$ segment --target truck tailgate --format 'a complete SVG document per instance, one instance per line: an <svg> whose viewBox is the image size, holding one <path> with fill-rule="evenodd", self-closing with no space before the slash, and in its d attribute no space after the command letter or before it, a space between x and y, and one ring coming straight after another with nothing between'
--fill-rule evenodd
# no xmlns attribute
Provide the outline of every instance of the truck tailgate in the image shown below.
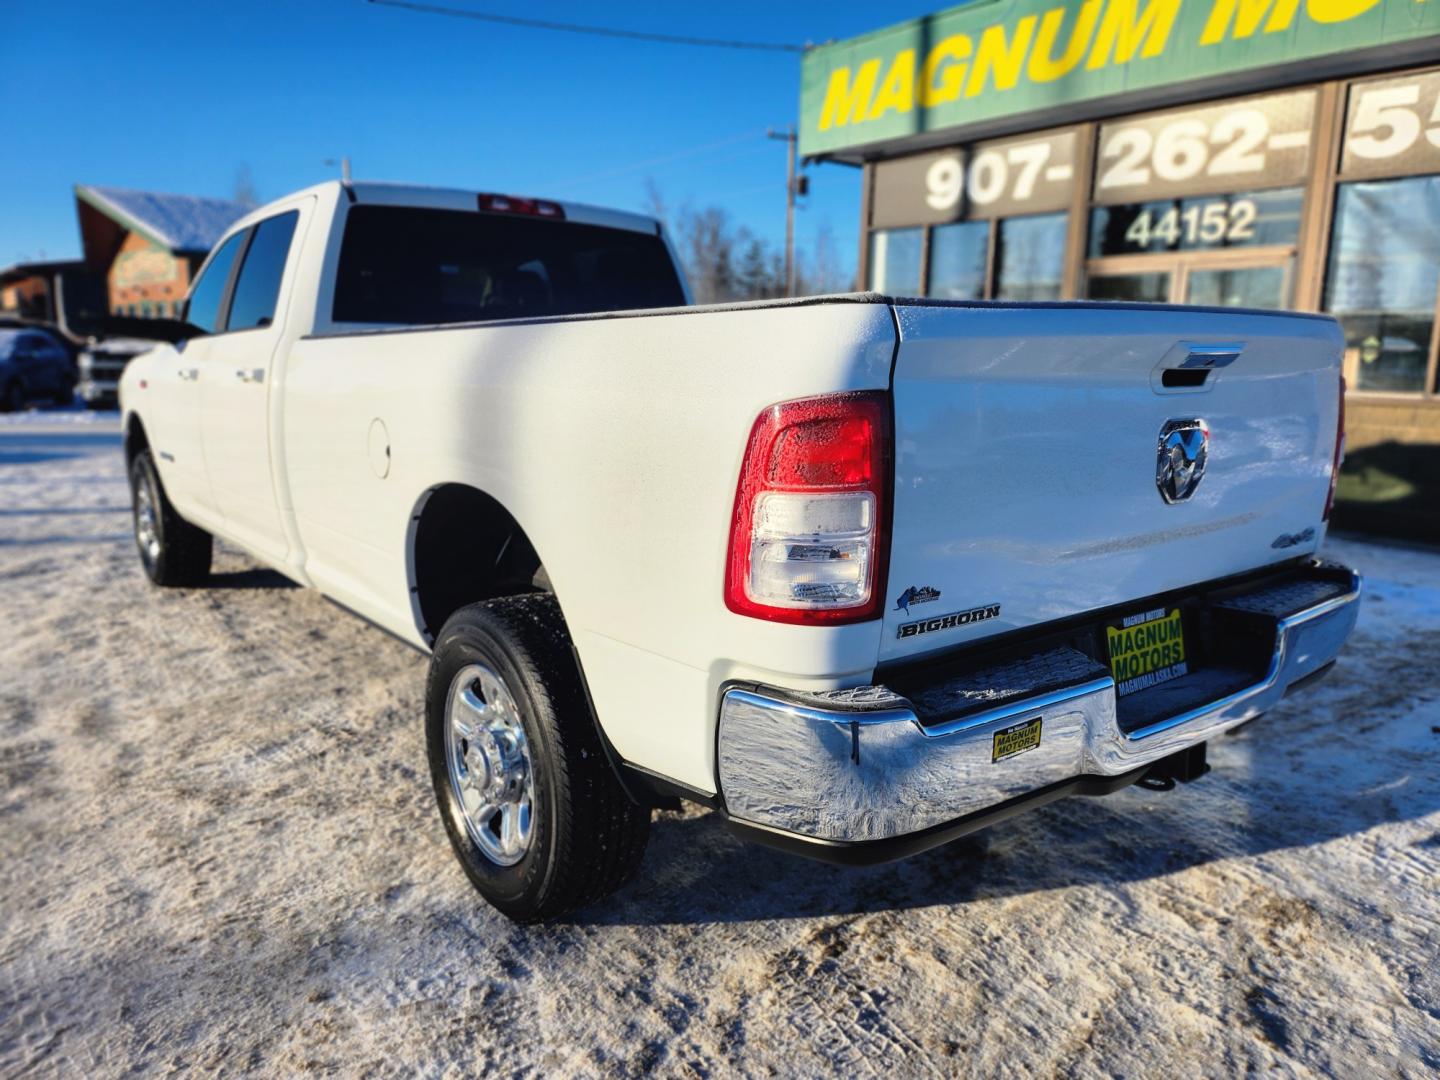
<svg viewBox="0 0 1440 1080"><path fill-rule="evenodd" d="M1334 321L1317 317L1197 308L1114 305L974 305L896 302L899 343L893 379L896 434L895 496L887 610L880 659L895 661L1293 559L1318 547L1336 435L1341 335ZM1204 469L1187 498L1167 502L1156 478L1162 431L1173 420L1190 439L1200 420L1210 432Z"/></svg>

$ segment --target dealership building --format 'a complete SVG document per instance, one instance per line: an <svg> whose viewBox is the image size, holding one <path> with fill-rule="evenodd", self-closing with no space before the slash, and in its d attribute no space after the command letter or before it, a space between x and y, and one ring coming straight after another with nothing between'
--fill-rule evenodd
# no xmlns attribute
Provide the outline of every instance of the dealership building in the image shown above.
<svg viewBox="0 0 1440 1080"><path fill-rule="evenodd" d="M234 222L254 208L247 204L229 200L76 184L75 199L85 265L103 281L108 309L115 314L145 317L172 317L178 314L192 280L214 244Z"/></svg>
<svg viewBox="0 0 1440 1080"><path fill-rule="evenodd" d="M1341 483L1340 523L1440 540L1440 1L1408 0L1006 0L971 4L807 52L803 64L800 149L803 156L863 166L861 279L878 292L952 299L1108 299L1331 312L1344 326L1349 458Z"/></svg>

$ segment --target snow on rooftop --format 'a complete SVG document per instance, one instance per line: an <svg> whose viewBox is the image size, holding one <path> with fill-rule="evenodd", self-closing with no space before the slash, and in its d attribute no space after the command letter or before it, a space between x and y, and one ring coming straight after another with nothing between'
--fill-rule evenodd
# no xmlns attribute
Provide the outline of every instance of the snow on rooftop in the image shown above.
<svg viewBox="0 0 1440 1080"><path fill-rule="evenodd" d="M159 193L81 184L76 191L129 225L133 225L176 251L207 252L231 224L252 210L253 206L229 200L196 196Z"/></svg>

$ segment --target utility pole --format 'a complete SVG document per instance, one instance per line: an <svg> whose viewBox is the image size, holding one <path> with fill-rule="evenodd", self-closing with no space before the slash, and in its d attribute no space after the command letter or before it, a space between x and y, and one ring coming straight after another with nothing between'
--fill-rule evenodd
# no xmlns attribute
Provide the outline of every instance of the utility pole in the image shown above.
<svg viewBox="0 0 1440 1080"><path fill-rule="evenodd" d="M346 184L351 181L351 164L349 156L343 156L338 160L341 170L342 179ZM334 166L338 162L333 158L325 159L324 164L328 166Z"/></svg>
<svg viewBox="0 0 1440 1080"><path fill-rule="evenodd" d="M787 297L794 297L796 289L796 273L794 243L794 224L796 197L801 187L796 172L796 157L797 137L793 125L782 131L767 129L767 137L787 142L786 219L786 232L784 262Z"/></svg>

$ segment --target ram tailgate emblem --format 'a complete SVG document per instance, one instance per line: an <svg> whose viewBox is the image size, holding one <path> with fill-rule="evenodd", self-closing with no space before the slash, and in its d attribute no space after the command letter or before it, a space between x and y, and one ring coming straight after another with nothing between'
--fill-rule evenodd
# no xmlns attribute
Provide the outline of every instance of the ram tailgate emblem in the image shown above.
<svg viewBox="0 0 1440 1080"><path fill-rule="evenodd" d="M1160 431L1157 454L1156 484L1164 503L1173 504L1188 500L1198 487L1204 475L1208 453L1209 430L1204 418L1173 419L1166 422Z"/></svg>

